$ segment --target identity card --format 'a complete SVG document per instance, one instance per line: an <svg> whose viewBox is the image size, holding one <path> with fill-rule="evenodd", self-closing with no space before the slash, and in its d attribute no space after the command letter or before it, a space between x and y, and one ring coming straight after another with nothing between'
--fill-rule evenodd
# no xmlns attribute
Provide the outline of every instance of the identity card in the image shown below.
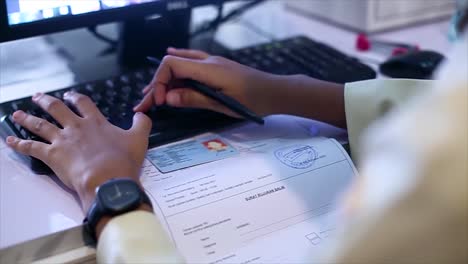
<svg viewBox="0 0 468 264"><path fill-rule="evenodd" d="M227 141L218 135L210 135L183 142L150 150L147 155L148 159L163 173L169 172L210 162L223 159L237 155L240 152L226 142Z"/></svg>

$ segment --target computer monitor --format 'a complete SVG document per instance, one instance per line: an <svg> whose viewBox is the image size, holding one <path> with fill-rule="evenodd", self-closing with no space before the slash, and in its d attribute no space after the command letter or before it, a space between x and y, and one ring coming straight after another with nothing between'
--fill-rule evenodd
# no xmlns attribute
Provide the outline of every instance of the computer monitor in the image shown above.
<svg viewBox="0 0 468 264"><path fill-rule="evenodd" d="M0 42L8 41L78 28L94 26L100 24L117 21L122 21L119 43L120 62L129 66L139 64L147 54L160 55L168 45L183 47L188 46L191 11L192 7L211 4L221 4L227 0L0 0ZM147 19L152 15L160 15L161 19Z"/></svg>
<svg viewBox="0 0 468 264"><path fill-rule="evenodd" d="M51 0L4 0L0 2L0 29L2 33L0 36L0 42L12 40L72 29L120 20L127 20L157 13L162 13L166 4L174 1L158 0Z"/></svg>

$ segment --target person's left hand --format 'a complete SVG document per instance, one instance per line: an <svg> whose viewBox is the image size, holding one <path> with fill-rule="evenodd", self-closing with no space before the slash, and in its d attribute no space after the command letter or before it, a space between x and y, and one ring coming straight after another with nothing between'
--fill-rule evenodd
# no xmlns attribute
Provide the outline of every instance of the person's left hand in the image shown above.
<svg viewBox="0 0 468 264"><path fill-rule="evenodd" d="M146 153L151 125L151 120L142 113L135 113L133 127L128 130L121 129L108 122L88 96L72 92L64 94L64 99L73 104L79 112L81 116L75 114L60 100L54 97L40 93L35 95L32 100L53 117L64 129L58 127L43 119L18 111L13 114L14 121L50 143L45 143L29 140L23 140L10 136L6 141L9 146L20 153L38 158L47 164L64 184L71 189L76 191L82 203L82 209L86 212L94 199L95 193L95 188L109 179L122 177L131 178L139 183L139 172Z"/></svg>

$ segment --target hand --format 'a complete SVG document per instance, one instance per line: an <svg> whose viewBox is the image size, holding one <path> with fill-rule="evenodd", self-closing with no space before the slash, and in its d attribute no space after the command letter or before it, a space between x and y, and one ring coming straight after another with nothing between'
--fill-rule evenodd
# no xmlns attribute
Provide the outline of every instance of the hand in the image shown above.
<svg viewBox="0 0 468 264"><path fill-rule="evenodd" d="M29 140L24 140L9 136L6 141L9 146L20 153L38 158L47 164L64 184L71 189L76 191L81 201L83 210L87 212L94 199L96 187L112 178L129 177L139 182L139 171L143 162L147 148L151 122L149 118L139 112L135 114L133 127L128 130L123 130L109 123L90 99L86 96L72 92L64 94L64 99L73 104L79 112L81 116L76 115L59 99L41 93L33 96L33 101L52 116L64 128L62 129L40 118L18 111L13 114L14 121L49 142L45 143Z"/></svg>
<svg viewBox="0 0 468 264"><path fill-rule="evenodd" d="M145 96L141 103L134 108L135 111L139 111L146 112L153 104L160 105L166 103L171 106L180 107L184 107L203 108L224 113L231 116L238 117L239 116L217 102L183 85L182 79L193 79L209 86L215 89L219 89L225 94L237 100L255 112L260 115L267 115L271 113L273 105L272 100L270 100L268 91L275 83L277 76L259 71L221 57L211 56L205 52L192 50L185 50L169 48L168 53L169 55L164 58L152 81L143 91Z"/></svg>
<svg viewBox="0 0 468 264"><path fill-rule="evenodd" d="M166 103L171 106L182 107L204 108L224 113L231 116L240 117L220 104L183 85L182 79L193 79L211 87L220 90L225 94L235 99L259 115L263 116L275 114L289 114L314 119L340 127L346 128L346 120L344 102L344 85L319 80L303 75L280 76L259 71L221 57L215 57L201 51L168 48L168 55L163 60L152 81L143 91L145 96L141 103L135 107L134 111L147 112L153 104L160 105Z"/></svg>

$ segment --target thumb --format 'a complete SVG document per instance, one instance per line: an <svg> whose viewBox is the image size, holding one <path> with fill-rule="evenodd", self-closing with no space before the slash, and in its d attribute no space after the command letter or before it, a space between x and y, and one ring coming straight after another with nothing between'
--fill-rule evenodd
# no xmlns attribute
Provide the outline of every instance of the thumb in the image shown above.
<svg viewBox="0 0 468 264"><path fill-rule="evenodd" d="M150 133L152 127L152 123L151 119L144 114L140 112L137 112L133 117L133 123L131 129L130 127L130 132L131 132L139 137L148 137Z"/></svg>

